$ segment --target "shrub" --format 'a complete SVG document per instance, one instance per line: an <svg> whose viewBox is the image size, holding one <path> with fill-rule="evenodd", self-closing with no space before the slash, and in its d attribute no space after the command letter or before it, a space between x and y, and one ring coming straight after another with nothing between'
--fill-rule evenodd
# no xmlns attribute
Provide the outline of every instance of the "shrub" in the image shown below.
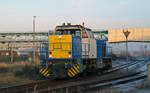
<svg viewBox="0 0 150 93"><path fill-rule="evenodd" d="M8 67L0 67L0 73L10 72L10 68Z"/></svg>

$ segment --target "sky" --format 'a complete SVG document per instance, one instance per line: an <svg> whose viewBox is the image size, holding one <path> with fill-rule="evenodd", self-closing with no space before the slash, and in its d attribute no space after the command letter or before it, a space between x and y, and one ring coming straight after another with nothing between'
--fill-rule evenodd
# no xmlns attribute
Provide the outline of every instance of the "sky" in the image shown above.
<svg viewBox="0 0 150 93"><path fill-rule="evenodd" d="M8 32L21 31L19 32L26 31L32 31L32 24L33 16L37 16L35 20L36 20L36 31L46 31L55 29L55 26L60 25L65 22L65 23L78 24L82 24L82 22L85 22L85 25L90 28L95 29L99 29L120 28L126 28L131 27L129 28L140 27L150 27L150 0L0 0L0 31L3 32Z"/></svg>

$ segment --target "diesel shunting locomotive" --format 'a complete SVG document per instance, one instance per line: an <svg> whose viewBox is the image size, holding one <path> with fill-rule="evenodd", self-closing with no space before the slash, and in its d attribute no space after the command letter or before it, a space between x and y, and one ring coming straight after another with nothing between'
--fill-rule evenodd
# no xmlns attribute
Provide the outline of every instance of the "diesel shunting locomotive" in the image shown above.
<svg viewBox="0 0 150 93"><path fill-rule="evenodd" d="M41 63L39 73L45 77L64 78L71 78L76 76L80 74L90 73L97 72L109 69L112 67L112 62L110 57L107 57L107 50L106 41L102 40L95 39L91 29L84 27L86 26L78 25L71 25L70 23L66 24L68 25L64 24L60 26L56 26L55 31L53 34L49 34L48 39L48 43L42 43L40 49L40 57Z"/></svg>

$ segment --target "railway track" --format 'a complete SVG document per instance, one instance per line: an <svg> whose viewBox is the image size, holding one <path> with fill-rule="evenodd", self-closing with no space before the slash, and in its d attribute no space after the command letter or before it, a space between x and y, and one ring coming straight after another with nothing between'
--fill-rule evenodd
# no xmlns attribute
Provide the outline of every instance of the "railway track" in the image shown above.
<svg viewBox="0 0 150 93"><path fill-rule="evenodd" d="M120 65L113 67L109 70L103 72L105 73L102 74L106 74L116 71L126 68L127 68L127 64L124 64ZM128 67L138 64L140 64L140 62L136 61L137 62L130 63L129 62Z"/></svg>
<svg viewBox="0 0 150 93"><path fill-rule="evenodd" d="M0 93L30 93L34 91L37 91L37 93L45 93L47 91L51 92L54 91L60 91L61 88L61 91L67 91L67 89L72 89L79 86L86 86L99 83L102 82L100 83L104 82L103 83L107 81L107 79L105 80L101 80L95 81L90 80L90 82L83 82L81 81L84 81L85 80L81 78L83 77L79 78L79 80L71 80L63 81L59 82L61 81L49 80L44 80L36 82L31 82L33 83L26 84L15 86L8 87L6 88L2 88L0 89ZM104 72L103 75L104 75L120 70L126 68L126 64L124 64L122 65L113 67L113 68L109 70ZM138 62L132 62L134 63L130 63L129 66L129 67L133 65L138 64ZM128 76L133 76L138 73L133 73L129 75ZM118 78L114 78L110 80L114 80L117 79L122 77L117 77ZM122 76L123 79L123 77L127 77L127 75L126 76ZM92 78L87 78L87 80L90 79ZM69 84L65 86L66 83L67 83ZM82 83L76 83L78 82L82 82Z"/></svg>
<svg viewBox="0 0 150 93"><path fill-rule="evenodd" d="M133 78L131 77L134 77L139 74L141 73L139 71L138 73L134 73L127 75L126 75L119 77L109 79L105 79L98 81L93 82L89 82L81 84L79 84L68 86L63 87L59 86L61 87L49 88L47 86L47 88L40 90L36 91L39 93L43 93L47 92L49 93L58 91L56 92L60 93L58 92L67 93L67 92L65 91L69 91L68 93L84 93L85 91L89 91L99 88L104 88L109 87L114 85L128 82L132 80L136 80L147 77L145 76ZM119 81L114 83L111 81L117 81L117 80ZM106 82L111 82L109 83L103 84ZM125 78L129 78L130 79L125 79ZM78 91L79 90L81 91Z"/></svg>
<svg viewBox="0 0 150 93"><path fill-rule="evenodd" d="M123 78L119 78L115 80L109 80L104 82L106 83L102 83L91 85L88 86L88 92L90 90L94 90L100 88L104 88L111 87L111 86L123 84L135 81L136 80L142 79L147 77L147 74L145 72L147 71L143 71L141 72L134 74L136 75L124 77Z"/></svg>

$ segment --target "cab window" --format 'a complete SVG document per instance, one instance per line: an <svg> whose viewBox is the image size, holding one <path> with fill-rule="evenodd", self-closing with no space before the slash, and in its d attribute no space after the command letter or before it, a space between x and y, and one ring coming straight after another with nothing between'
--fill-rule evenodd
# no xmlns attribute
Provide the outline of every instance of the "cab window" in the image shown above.
<svg viewBox="0 0 150 93"><path fill-rule="evenodd" d="M94 36L92 32L90 31L88 31L89 38L94 38Z"/></svg>
<svg viewBox="0 0 150 93"><path fill-rule="evenodd" d="M81 36L81 31L56 31L55 34L58 35L70 35L77 36Z"/></svg>
<svg viewBox="0 0 150 93"><path fill-rule="evenodd" d="M76 36L81 36L81 31L76 31Z"/></svg>

